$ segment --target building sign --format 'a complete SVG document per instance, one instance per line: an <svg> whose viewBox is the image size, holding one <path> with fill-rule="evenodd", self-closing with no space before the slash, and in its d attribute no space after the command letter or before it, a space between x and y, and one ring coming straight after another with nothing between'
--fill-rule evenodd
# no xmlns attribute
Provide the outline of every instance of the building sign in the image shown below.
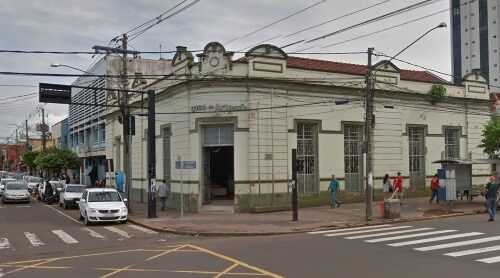
<svg viewBox="0 0 500 278"><path fill-rule="evenodd" d="M67 104L71 104L71 86L66 85L54 84L43 83L39 83L39 102L52 103Z"/></svg>
<svg viewBox="0 0 500 278"><path fill-rule="evenodd" d="M209 105L199 105L191 106L191 112L223 112L242 111L247 110L247 106L244 104L239 105L221 104L211 104Z"/></svg>
<svg viewBox="0 0 500 278"><path fill-rule="evenodd" d="M175 162L175 168L178 169L196 169L196 161L181 161L179 160ZM182 168L181 166L182 164Z"/></svg>

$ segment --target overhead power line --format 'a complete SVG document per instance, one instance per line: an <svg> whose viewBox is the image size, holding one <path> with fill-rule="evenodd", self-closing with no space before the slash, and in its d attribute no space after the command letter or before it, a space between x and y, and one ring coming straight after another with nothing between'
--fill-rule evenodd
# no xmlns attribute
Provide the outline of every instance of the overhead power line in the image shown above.
<svg viewBox="0 0 500 278"><path fill-rule="evenodd" d="M349 30L354 29L359 27L391 17L400 14L419 8L441 1L442 0L425 0L418 3L411 5L405 7L388 13L382 15L356 24L350 26L330 33L320 36L305 42L308 43L327 38L328 37L345 32Z"/></svg>
<svg viewBox="0 0 500 278"><path fill-rule="evenodd" d="M296 15L301 13L327 1L328 0L322 0L311 5L298 11L291 14L273 22L246 34L239 37L237 37L229 41L224 43L225 44L229 44L237 40L247 37L265 29L277 24Z"/></svg>
<svg viewBox="0 0 500 278"><path fill-rule="evenodd" d="M288 37L307 31L318 27L324 25L338 20L358 13L369 9L383 4L393 0L384 0L384 1L374 4L364 8L359 9L341 16L334 18L306 28L300 30L286 35L283 37Z"/></svg>

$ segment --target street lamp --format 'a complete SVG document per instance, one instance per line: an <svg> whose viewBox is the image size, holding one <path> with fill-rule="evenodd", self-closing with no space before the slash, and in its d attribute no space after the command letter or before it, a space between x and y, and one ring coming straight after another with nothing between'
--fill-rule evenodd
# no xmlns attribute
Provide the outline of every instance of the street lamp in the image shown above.
<svg viewBox="0 0 500 278"><path fill-rule="evenodd" d="M50 67L65 67L73 69L87 74L91 74L86 71L79 69L75 67L63 64L60 64L56 62L54 62L50 64Z"/></svg>
<svg viewBox="0 0 500 278"><path fill-rule="evenodd" d="M435 29L447 27L447 23L443 22L438 25L430 29L389 59L385 61L383 65L373 72L372 71L372 63L371 65L373 48L368 48L368 63L366 80L367 84L365 119L366 157L365 163L366 163L365 191L366 205L366 220L371 220L372 216L373 178L373 149L374 107L374 77L378 70L378 69L382 68L406 50Z"/></svg>

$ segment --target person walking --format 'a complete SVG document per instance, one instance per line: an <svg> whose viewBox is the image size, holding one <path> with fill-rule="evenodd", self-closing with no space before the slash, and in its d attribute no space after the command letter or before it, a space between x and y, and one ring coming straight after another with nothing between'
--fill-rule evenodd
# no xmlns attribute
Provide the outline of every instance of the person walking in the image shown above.
<svg viewBox="0 0 500 278"><path fill-rule="evenodd" d="M430 200L429 199L429 204L431 204L435 196L436 198L436 203L439 204L438 189L439 191L439 181L438 174L434 174L436 175L431 179L431 184L430 182L432 193Z"/></svg>
<svg viewBox="0 0 500 278"><path fill-rule="evenodd" d="M161 182L157 182L157 185L158 195L160 199L161 207L162 212L164 209L165 211L165 206L167 198L170 193L170 191L168 187L165 183Z"/></svg>
<svg viewBox="0 0 500 278"><path fill-rule="evenodd" d="M496 180L496 176L491 176L490 178L490 182L487 183L486 188L486 201L487 209L489 214L489 218L488 222L493 222L495 217L495 213L497 208L497 199L498 195L499 185Z"/></svg>
<svg viewBox="0 0 500 278"><path fill-rule="evenodd" d="M393 184L393 188L396 193L396 195L400 201L403 197L403 177L401 176L401 172L397 172L397 175L394 180Z"/></svg>
<svg viewBox="0 0 500 278"><path fill-rule="evenodd" d="M390 179L389 174L386 173L383 180L383 188L384 200L389 198L390 195L393 191L392 185Z"/></svg>
<svg viewBox="0 0 500 278"><path fill-rule="evenodd" d="M331 191L331 201L330 199L331 204L331 208L334 208L337 203L337 207L341 206L340 205L340 203L337 199L337 193L340 192L340 186L339 182L336 178L335 175L332 175L332 179L328 188L329 191Z"/></svg>

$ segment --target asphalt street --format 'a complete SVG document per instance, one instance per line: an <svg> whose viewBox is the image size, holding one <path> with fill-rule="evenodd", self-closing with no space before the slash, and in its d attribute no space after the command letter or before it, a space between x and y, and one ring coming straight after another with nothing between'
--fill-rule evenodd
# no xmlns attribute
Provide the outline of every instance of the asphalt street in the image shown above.
<svg viewBox="0 0 500 278"><path fill-rule="evenodd" d="M49 206L33 200L30 204L18 204L0 205L0 276L9 277L165 277L259 277L402 277L496 277L500 271L500 222L488 223L486 214L413 222L312 233L276 236L256 237L193 237L162 234L130 224L114 224L85 226L78 220L78 210L63 210L55 205Z"/></svg>

